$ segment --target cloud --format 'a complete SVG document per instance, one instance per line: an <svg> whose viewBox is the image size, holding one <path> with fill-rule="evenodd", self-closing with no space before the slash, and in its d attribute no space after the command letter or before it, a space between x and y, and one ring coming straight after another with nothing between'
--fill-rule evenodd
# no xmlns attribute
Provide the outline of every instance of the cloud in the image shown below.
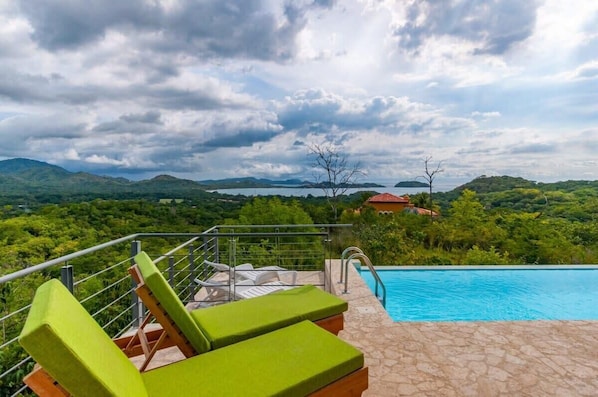
<svg viewBox="0 0 598 397"><path fill-rule="evenodd" d="M536 2L512 0L502 1L466 0L457 2L424 0L411 2L406 10L406 17L403 23L399 23L393 33L397 40L400 47L411 52L418 52L430 37L451 36L474 43L473 54L489 54L496 55L503 54L516 44L521 42L528 38L533 32L536 16Z"/></svg>
<svg viewBox="0 0 598 397"><path fill-rule="evenodd" d="M452 1L306 0L283 1L263 0L133 0L121 3L99 0L26 0L0 3L0 157L28 157L79 170L140 178L166 173L195 180L240 175L306 177L312 174L306 148L311 143L332 144L366 166L370 179L419 174L425 157L446 161L444 177L506 172L525 173L532 164L536 173L562 175L572 170L595 176L596 131L598 94L596 57L598 4L592 0L526 2L467 0Z"/></svg>
<svg viewBox="0 0 598 397"><path fill-rule="evenodd" d="M149 45L154 52L184 52L198 57L241 58L281 61L294 57L296 51L295 38L305 24L305 13L311 8L331 8L335 1L315 1L311 3L294 2L285 4L274 10L265 7L264 0L246 0L239 2L181 0L173 3L133 0L122 2L106 2L102 0L76 0L67 2L59 0L22 0L19 5L33 28L32 39L47 50L74 50L104 39L109 31L119 31L131 36L141 34L142 38L138 45Z"/></svg>
<svg viewBox="0 0 598 397"><path fill-rule="evenodd" d="M494 118L501 117L501 116L500 112L496 111L490 112L485 112L475 111L471 113L471 116L474 118L483 118L481 119Z"/></svg>
<svg viewBox="0 0 598 397"><path fill-rule="evenodd" d="M209 125L205 125L203 129L207 135L211 137L202 142L193 149L196 151L211 151L221 147L230 147L237 148L251 146L256 143L269 141L275 136L283 131L283 127L277 123L273 114L264 112L241 115L235 118L231 117L225 118L217 117L211 121Z"/></svg>
<svg viewBox="0 0 598 397"><path fill-rule="evenodd" d="M161 120L161 113L157 111L149 111L142 114L131 114L121 115L118 120L107 121L99 123L92 128L92 131L103 133L112 132L110 133L121 132L125 133L130 132L140 133L157 132L161 130L158 128L164 124Z"/></svg>
<svg viewBox="0 0 598 397"><path fill-rule="evenodd" d="M511 153L516 154L523 154L544 153L554 153L558 152L557 148L555 144L545 143L537 143L535 144L530 144L514 147L511 151Z"/></svg>
<svg viewBox="0 0 598 397"><path fill-rule="evenodd" d="M62 144L70 140L82 138L88 135L86 128L86 123L84 119L80 117L64 117L64 115L48 114L50 115L19 115L6 118L0 121L0 156L9 157L24 157L37 159L41 158L45 155L51 155L52 151L47 147L39 143L50 140ZM35 153L40 154L35 157Z"/></svg>
<svg viewBox="0 0 598 397"><path fill-rule="evenodd" d="M142 114L129 114L120 116L120 119L126 122L131 123L140 122L138 123L159 124L163 124L160 119L161 115L159 111L149 111Z"/></svg>
<svg viewBox="0 0 598 397"><path fill-rule="evenodd" d="M355 98L347 98L319 89L297 91L293 96L286 97L282 103L278 104L277 111L280 124L287 129L298 129L307 132L317 132L326 133L335 128L341 128L346 130L357 129L371 129L376 127L405 124L405 121L414 117L408 115L409 111L416 114L423 109L424 105L411 102L406 98L387 97ZM415 124L409 123L410 127Z"/></svg>
<svg viewBox="0 0 598 397"><path fill-rule="evenodd" d="M598 61L590 61L578 67L569 75L571 79L587 80L594 79L598 78Z"/></svg>

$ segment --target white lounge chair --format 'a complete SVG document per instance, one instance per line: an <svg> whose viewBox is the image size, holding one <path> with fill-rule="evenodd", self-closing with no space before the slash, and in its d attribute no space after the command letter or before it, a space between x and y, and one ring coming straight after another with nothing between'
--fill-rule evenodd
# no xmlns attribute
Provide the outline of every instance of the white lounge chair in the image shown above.
<svg viewBox="0 0 598 397"><path fill-rule="evenodd" d="M287 290L295 287L280 281L274 281L256 285L250 280L245 280L239 281L233 284L204 281L198 279L194 279L195 283L206 289L207 298L218 298L224 295L232 295L235 300L246 299L268 294L276 291Z"/></svg>
<svg viewBox="0 0 598 397"><path fill-rule="evenodd" d="M269 294L278 291L287 290L295 287L280 281L274 281L250 287L235 285L233 290L235 298L244 299L254 298L260 296Z"/></svg>
<svg viewBox="0 0 598 397"><path fill-rule="evenodd" d="M251 280L254 285L259 285L273 280L286 281L293 285L296 284L297 272L277 266L267 266L259 268L254 268L252 264L248 263L241 264L233 267L226 264L205 260L204 263L219 272L228 272L230 279L238 280Z"/></svg>

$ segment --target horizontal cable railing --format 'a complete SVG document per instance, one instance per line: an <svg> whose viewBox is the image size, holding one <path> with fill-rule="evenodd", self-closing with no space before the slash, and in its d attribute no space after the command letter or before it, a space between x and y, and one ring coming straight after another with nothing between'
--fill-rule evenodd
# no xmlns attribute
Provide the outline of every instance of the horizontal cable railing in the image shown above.
<svg viewBox="0 0 598 397"><path fill-rule="evenodd" d="M197 300L201 288L193 280L208 280L217 275L214 270L204 264L204 260L227 263L232 266L248 262L257 268L274 265L297 271L311 271L324 273L324 261L331 258L331 243L335 230L352 226L331 224L327 225L218 225L200 233L136 233L0 276L0 388L0 396L31 395L21 379L32 369L33 362L20 346L17 339L30 308L31 299L37 287L50 278L59 278L111 337L118 337L138 326L144 319L146 311L134 292L133 280L128 276L128 269L133 263L133 257L143 249L150 255L183 302L198 305L206 302ZM322 288L330 286L329 274L324 274Z"/></svg>

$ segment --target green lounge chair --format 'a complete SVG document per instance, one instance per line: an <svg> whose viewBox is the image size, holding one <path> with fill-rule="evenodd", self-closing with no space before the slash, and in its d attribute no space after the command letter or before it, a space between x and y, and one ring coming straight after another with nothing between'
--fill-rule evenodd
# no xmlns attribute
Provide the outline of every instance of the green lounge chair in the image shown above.
<svg viewBox="0 0 598 397"><path fill-rule="evenodd" d="M40 286L36 292L29 314L18 341L37 363L36 368L23 380L39 396L145 397L216 396L357 396L367 389L367 367L363 368L363 355L355 348L307 320L242 342L145 372L140 372L82 306L58 280L53 279Z"/></svg>
<svg viewBox="0 0 598 397"><path fill-rule="evenodd" d="M182 303L151 259L144 251L135 256L135 265L129 270L137 283L136 292L151 313L162 326L164 330L163 339L148 351L142 370L146 367L157 350L164 347L176 345L187 358L226 346L306 320L311 321L336 335L343 327L343 313L348 307L347 302L312 285L307 285L222 305L188 311ZM140 338L144 338L142 326L138 332Z"/></svg>

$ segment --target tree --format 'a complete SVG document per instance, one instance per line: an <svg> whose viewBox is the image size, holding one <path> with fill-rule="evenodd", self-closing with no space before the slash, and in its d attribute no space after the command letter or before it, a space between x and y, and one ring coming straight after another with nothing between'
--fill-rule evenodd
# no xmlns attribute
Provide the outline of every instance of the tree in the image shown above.
<svg viewBox="0 0 598 397"><path fill-rule="evenodd" d="M315 263L323 263L323 257L324 249L321 236L313 235L282 237L244 237L236 242L234 254L240 261L249 262L258 266L270 265L274 264L297 270L298 266L311 267ZM272 228L262 228L257 231L263 232L319 232L316 228L308 225L313 225L313 221L296 200L284 203L279 197L267 198L256 197L241 208L238 220L227 220L226 224L247 225L272 225ZM240 226L236 226L234 231L239 232L251 231ZM303 228L291 227L285 229L284 225L307 225ZM303 252L299 256L298 252Z"/></svg>
<svg viewBox="0 0 598 397"><path fill-rule="evenodd" d="M430 219L433 219L433 203L432 196L433 182L437 174L445 171L441 168L442 160L438 163L435 169L431 169L429 164L432 158L433 157L429 156L424 159L425 167L425 176L421 177L425 179L429 186L429 199Z"/></svg>
<svg viewBox="0 0 598 397"><path fill-rule="evenodd" d="M338 218L338 205L339 197L345 193L357 180L359 176L364 174L359 163L349 164L348 160L348 156L340 152L339 149L331 145L323 145L313 144L309 146L309 155L314 158L313 166L316 170L314 176L316 184L322 189L329 204L334 214L335 222Z"/></svg>

